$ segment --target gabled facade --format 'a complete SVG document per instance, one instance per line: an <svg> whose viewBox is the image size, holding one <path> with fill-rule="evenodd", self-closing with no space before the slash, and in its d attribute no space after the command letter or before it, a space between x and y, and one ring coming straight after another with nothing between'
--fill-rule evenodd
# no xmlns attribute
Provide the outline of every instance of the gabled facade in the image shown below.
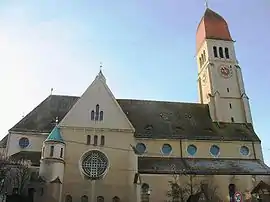
<svg viewBox="0 0 270 202"><path fill-rule="evenodd" d="M150 201L166 201L169 187L169 181L176 177L181 187L192 184L194 189L189 191L189 195L195 195L199 193L201 184L207 184L211 181L217 189L216 197L229 200L236 191L243 192L251 190L262 177L270 174L270 168L264 164L260 139L254 131L248 99L245 90L240 67L236 58L233 41L226 20L214 11L207 9L198 27L196 37L198 69L198 88L200 103L189 103L120 99L116 99L106 83L106 79L101 70L93 82L86 90L81 97L51 95L13 127L3 142L5 152L8 156L35 153L41 158L40 175L46 187L43 200L59 202L84 201L123 201L127 202Z"/></svg>

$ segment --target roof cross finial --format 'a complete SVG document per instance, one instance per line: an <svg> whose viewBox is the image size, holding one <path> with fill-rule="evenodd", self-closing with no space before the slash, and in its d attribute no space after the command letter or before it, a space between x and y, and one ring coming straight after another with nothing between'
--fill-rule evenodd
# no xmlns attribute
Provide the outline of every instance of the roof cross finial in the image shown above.
<svg viewBox="0 0 270 202"><path fill-rule="evenodd" d="M208 7L208 0L205 0L205 5L207 9Z"/></svg>
<svg viewBox="0 0 270 202"><path fill-rule="evenodd" d="M53 90L55 89L51 88L50 93L51 96L53 94Z"/></svg>
<svg viewBox="0 0 270 202"><path fill-rule="evenodd" d="M100 72L102 72L103 65L101 61L100 64Z"/></svg>

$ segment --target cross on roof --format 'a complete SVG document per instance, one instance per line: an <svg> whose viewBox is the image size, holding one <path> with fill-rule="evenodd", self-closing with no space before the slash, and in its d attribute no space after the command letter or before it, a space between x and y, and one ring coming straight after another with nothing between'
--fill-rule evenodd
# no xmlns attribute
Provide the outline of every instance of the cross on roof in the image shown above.
<svg viewBox="0 0 270 202"><path fill-rule="evenodd" d="M205 0L205 5L207 9L208 7L208 0Z"/></svg>

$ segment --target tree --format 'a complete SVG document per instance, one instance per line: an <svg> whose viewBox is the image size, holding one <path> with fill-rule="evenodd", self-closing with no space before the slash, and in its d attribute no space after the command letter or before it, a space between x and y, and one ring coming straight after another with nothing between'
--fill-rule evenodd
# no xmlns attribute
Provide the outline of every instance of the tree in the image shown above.
<svg viewBox="0 0 270 202"><path fill-rule="evenodd" d="M22 195L24 191L30 180L31 175L30 166L30 162L28 161L23 160L17 161L2 155L1 157L0 155L0 183L1 181L0 188L0 194L3 194L7 192L15 191L19 194Z"/></svg>
<svg viewBox="0 0 270 202"><path fill-rule="evenodd" d="M212 179L205 181L198 181L198 179L193 179L197 176L191 175L185 175L190 178L189 179L187 183L181 184L179 180L180 175L173 175L173 180L169 181L169 186L170 188L167 193L168 201L171 202L178 202L191 201L193 202L200 201L215 202L220 201L220 197L219 197L217 192L218 190L218 185L217 187Z"/></svg>
<svg viewBox="0 0 270 202"><path fill-rule="evenodd" d="M194 177L196 176L190 175L185 175L190 178L189 179L188 183L183 183L185 184L180 183L179 178L181 175L174 174L173 176L173 180L169 181L169 186L170 188L167 193L167 197L169 198L169 202L182 202L186 201L189 197L191 195L198 192L200 190L198 184L194 183Z"/></svg>
<svg viewBox="0 0 270 202"><path fill-rule="evenodd" d="M201 195L201 196L205 199L200 201L204 201L211 202L216 202L221 201L221 200L218 194L218 188L219 188L215 183L212 177L209 177L211 178L205 181L201 181L200 183L201 191L200 189Z"/></svg>
<svg viewBox="0 0 270 202"><path fill-rule="evenodd" d="M5 179L7 175L8 171L8 165L7 167L8 163L7 158L5 158L2 154L0 157L0 194L3 193Z"/></svg>

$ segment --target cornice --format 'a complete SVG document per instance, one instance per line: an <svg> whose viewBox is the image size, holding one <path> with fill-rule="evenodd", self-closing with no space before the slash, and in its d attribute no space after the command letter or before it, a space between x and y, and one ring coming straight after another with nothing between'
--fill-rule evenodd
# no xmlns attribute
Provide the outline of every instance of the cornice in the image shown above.
<svg viewBox="0 0 270 202"><path fill-rule="evenodd" d="M117 132L128 133L132 133L133 135L134 131L131 129L116 129L106 128L102 128L86 127L88 128L84 127L80 127L68 126L61 126L60 129L66 129L76 131L93 132L93 131L98 132Z"/></svg>

